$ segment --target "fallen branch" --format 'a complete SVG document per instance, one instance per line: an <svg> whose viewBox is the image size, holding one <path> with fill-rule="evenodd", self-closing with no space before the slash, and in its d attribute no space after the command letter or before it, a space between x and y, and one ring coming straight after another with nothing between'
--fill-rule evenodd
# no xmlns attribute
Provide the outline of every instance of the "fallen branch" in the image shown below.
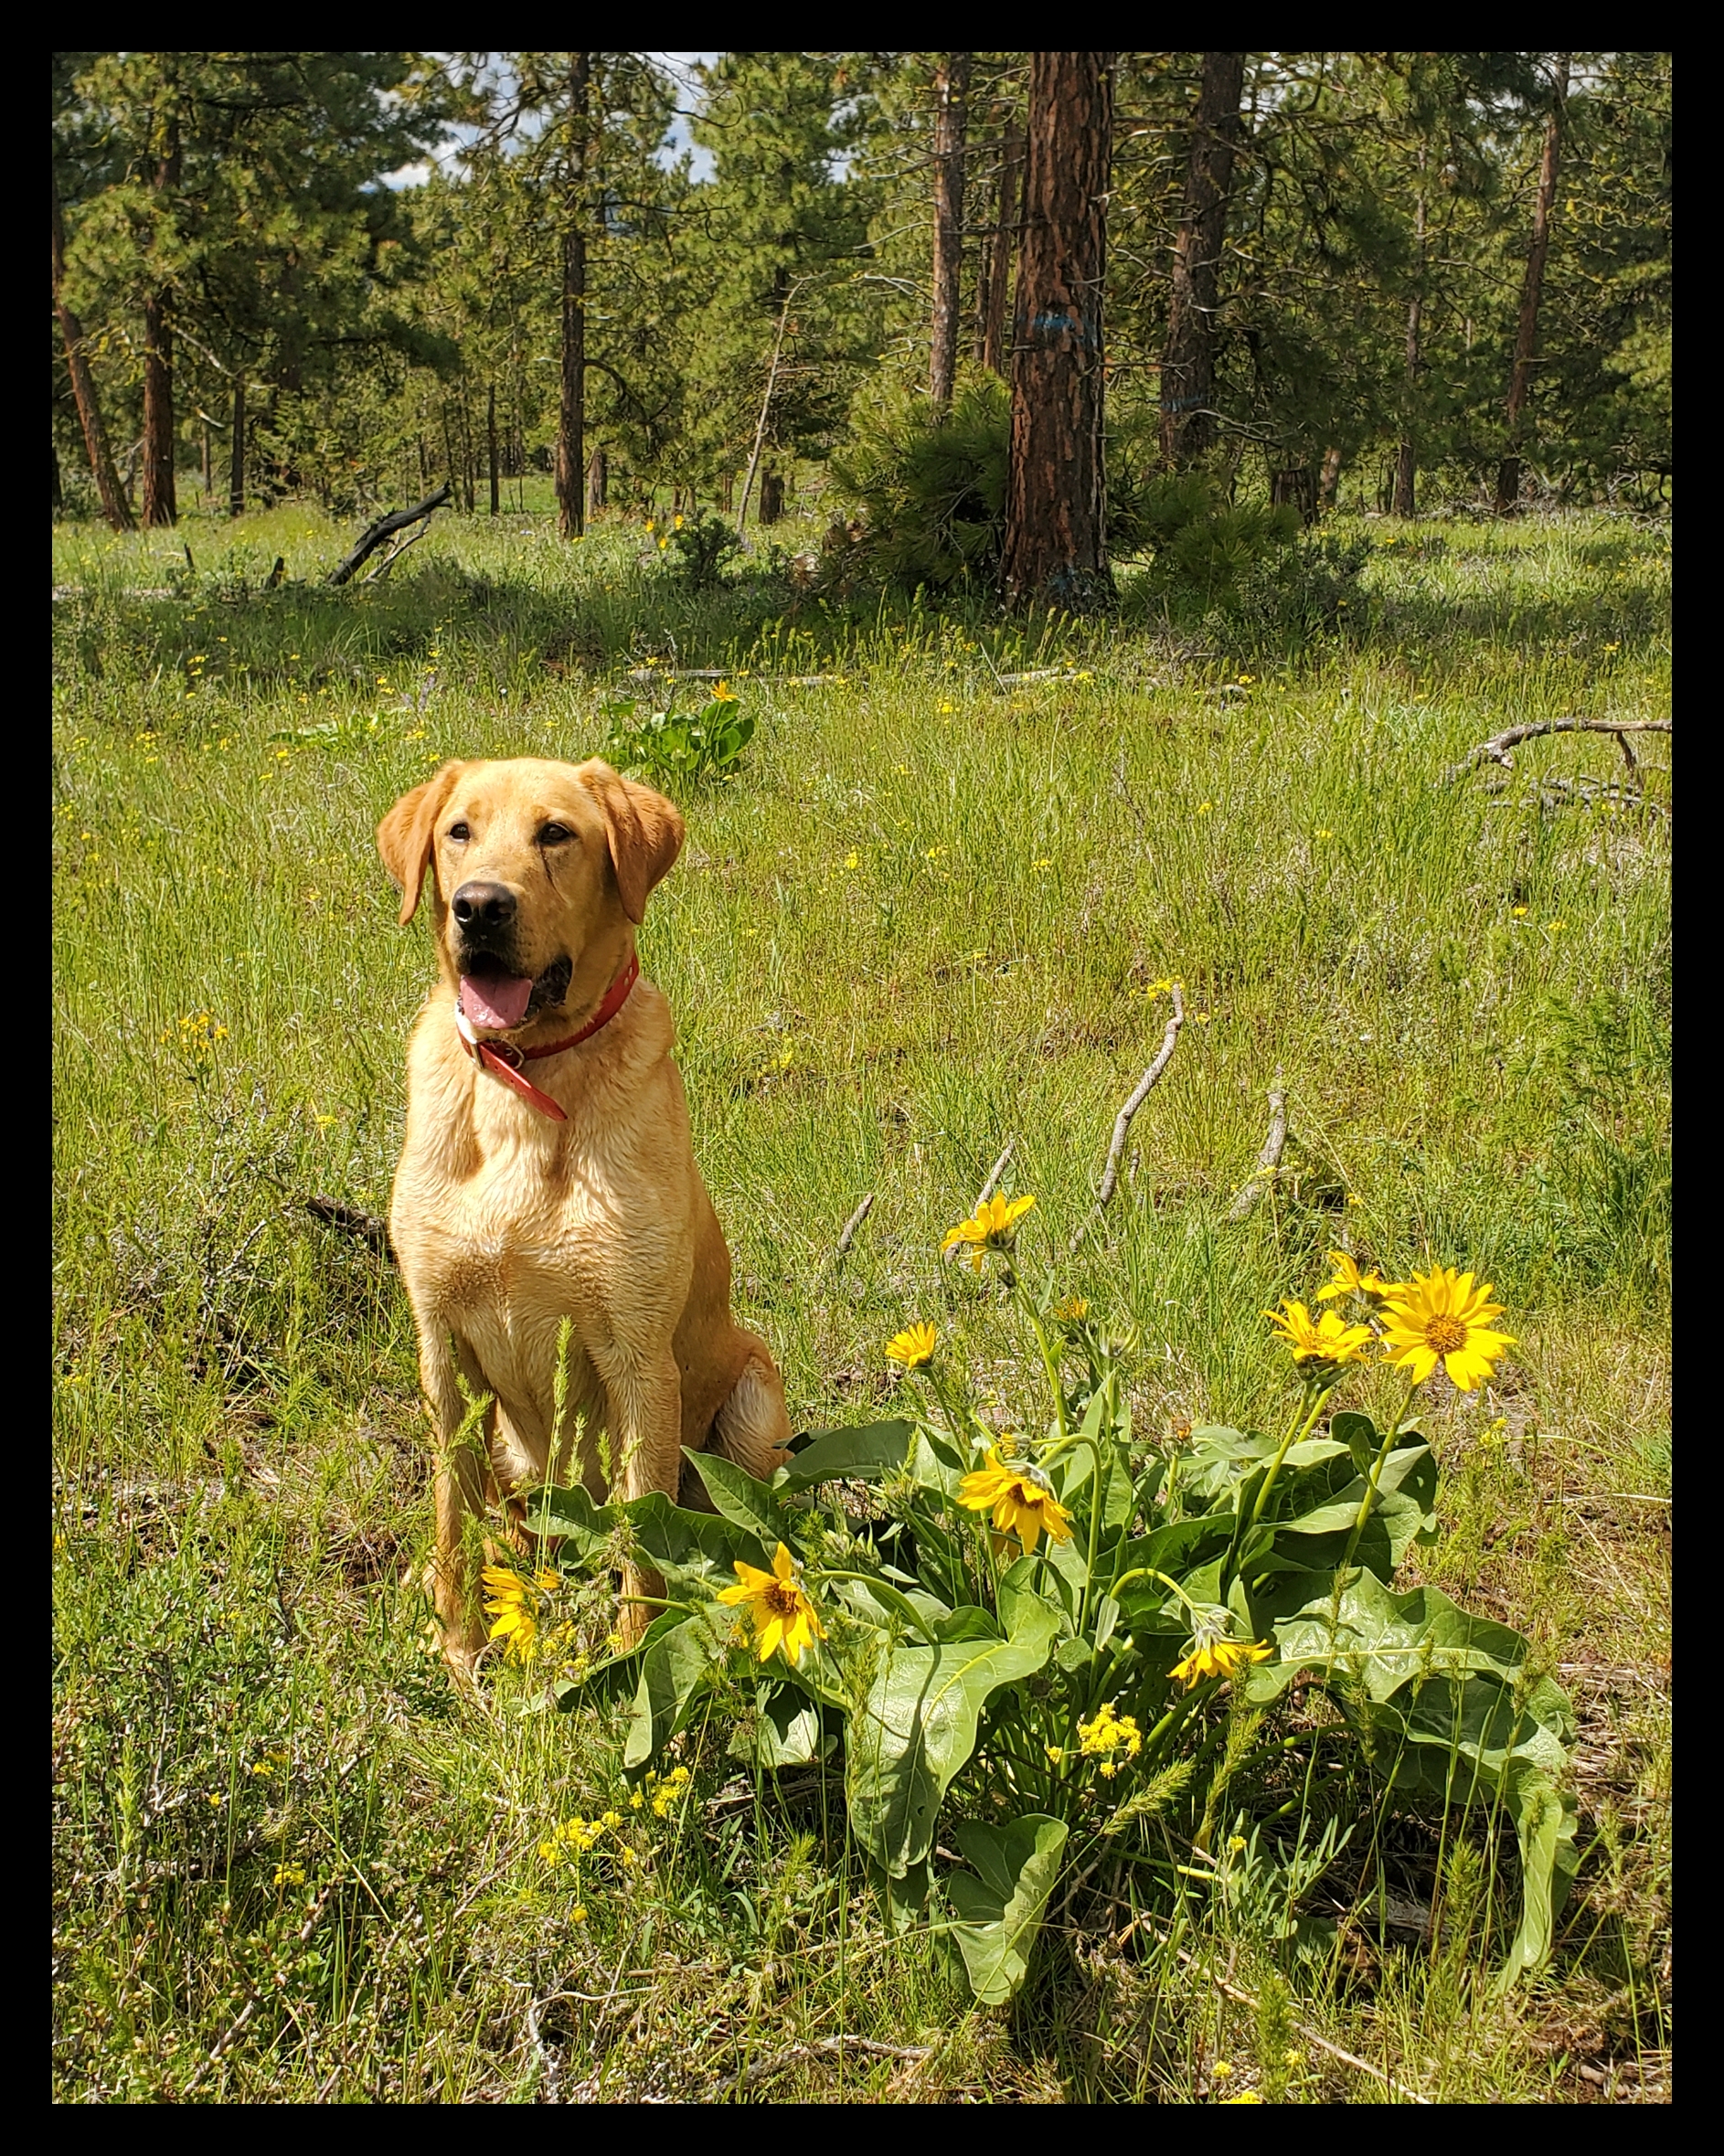
<svg viewBox="0 0 1724 2156"><path fill-rule="evenodd" d="M901 2046L857 2036L842 2035L820 2039L813 2044L797 2044L752 2067L743 2076L740 2086L747 2090L757 2087L799 2061L822 2054L842 2054L846 2049L919 2064L932 2055L932 2046Z"/></svg>
<svg viewBox="0 0 1724 2156"><path fill-rule="evenodd" d="M1119 1168L1133 1120L1169 1064L1186 1015L1181 986L1176 982L1171 985L1173 1009L1159 1051L1118 1114L1094 1210L1075 1234L1070 1249L1073 1253L1111 1201L1117 1185Z"/></svg>
<svg viewBox="0 0 1724 2156"><path fill-rule="evenodd" d="M1460 761L1442 774L1442 784L1452 784L1485 760L1513 769L1513 749L1526 740L1562 732L1598 732L1615 736L1631 771L1637 766L1625 737L1629 734L1649 732L1672 733L1672 720L1616 721L1568 717L1511 726L1474 748Z"/></svg>
<svg viewBox="0 0 1724 2156"><path fill-rule="evenodd" d="M398 536L381 560L362 581L367 586L382 579L392 568L399 557L427 536L431 528L428 521L416 531Z"/></svg>
<svg viewBox="0 0 1724 2156"><path fill-rule="evenodd" d="M835 1262L840 1267L850 1249L855 1235L867 1216L875 1201L873 1193L866 1195L846 1222L835 1247Z"/></svg>
<svg viewBox="0 0 1724 2156"><path fill-rule="evenodd" d="M1255 1170L1237 1195L1225 1218L1230 1223L1243 1222L1254 1211L1278 1172L1287 1133L1286 1095L1278 1072L1276 1083L1268 1095L1271 1116L1269 1131Z"/></svg>
<svg viewBox="0 0 1724 2156"><path fill-rule="evenodd" d="M334 587L346 583L376 549L389 538L430 516L452 499L452 488L447 483L436 492L410 508L385 515L366 529L352 550L331 574L328 582Z"/></svg>

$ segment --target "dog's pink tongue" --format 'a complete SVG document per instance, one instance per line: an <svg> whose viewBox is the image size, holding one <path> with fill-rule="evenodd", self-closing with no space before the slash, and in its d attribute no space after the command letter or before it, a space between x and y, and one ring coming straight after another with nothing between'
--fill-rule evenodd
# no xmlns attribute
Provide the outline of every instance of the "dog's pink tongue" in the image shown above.
<svg viewBox="0 0 1724 2156"><path fill-rule="evenodd" d="M482 980L473 976L461 977L461 998L463 1011L471 1025L500 1029L511 1029L521 1023L534 987L531 978L495 976Z"/></svg>

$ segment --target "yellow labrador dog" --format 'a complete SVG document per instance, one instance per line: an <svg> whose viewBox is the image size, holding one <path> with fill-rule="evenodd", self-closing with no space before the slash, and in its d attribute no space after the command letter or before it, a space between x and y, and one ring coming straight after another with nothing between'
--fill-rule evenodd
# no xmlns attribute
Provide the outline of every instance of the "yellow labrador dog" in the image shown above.
<svg viewBox="0 0 1724 2156"><path fill-rule="evenodd" d="M596 1437L606 1430L618 1495L677 1494L683 1451L712 1446L755 1475L770 1479L789 1434L781 1378L766 1344L730 1316L730 1257L694 1158L666 998L639 973L634 938L651 891L671 868L685 839L682 817L668 801L597 761L521 760L450 762L394 804L378 830L380 856L402 891L401 924L412 919L429 866L440 977L411 1036L405 1142L391 1200L390 1234L418 1326L422 1385L437 1429L435 1598L449 1662L469 1674L485 1635L473 1583L470 1526L494 1492L511 1497L565 1467L549 1460L559 1328L572 1319L568 1426L584 1415L583 1453L574 1471L601 1495ZM663 1582L646 1571L624 1572L623 1630L638 1638ZM495 1402L474 1439L456 1449L464 1407L460 1380Z"/></svg>

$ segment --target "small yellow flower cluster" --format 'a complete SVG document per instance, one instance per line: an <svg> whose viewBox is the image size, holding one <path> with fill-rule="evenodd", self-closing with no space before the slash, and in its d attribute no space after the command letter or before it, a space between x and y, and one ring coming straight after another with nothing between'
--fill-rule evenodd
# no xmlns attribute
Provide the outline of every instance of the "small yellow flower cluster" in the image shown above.
<svg viewBox="0 0 1724 2156"><path fill-rule="evenodd" d="M207 1062L212 1059L215 1045L229 1037L228 1027L214 1022L207 1010L201 1010L178 1019L178 1050L195 1062ZM163 1046L174 1039L173 1029L165 1029L158 1037Z"/></svg>
<svg viewBox="0 0 1724 2156"><path fill-rule="evenodd" d="M654 1816L661 1820L666 1819L683 1796L691 1779L690 1771L686 1766L678 1765L661 1782L655 1773L649 1771L646 1779L648 1786L657 1784L651 1796L651 1809Z"/></svg>
<svg viewBox="0 0 1724 2156"><path fill-rule="evenodd" d="M303 1866L295 1864L281 1864L275 1868L272 1883L277 1888L305 1884L306 1873Z"/></svg>
<svg viewBox="0 0 1724 2156"><path fill-rule="evenodd" d="M1104 1703L1091 1722L1079 1722L1080 1753L1099 1756L1099 1771L1104 1779L1112 1779L1126 1763L1137 1757L1142 1747L1142 1735L1133 1716L1118 1716L1112 1703ZM1121 1751L1124 1756L1121 1759L1112 1756Z"/></svg>
<svg viewBox="0 0 1724 2156"><path fill-rule="evenodd" d="M608 1834L615 1836L624 1823L623 1815L614 1810L609 1810L590 1821L578 1815L553 1828L548 1837L537 1845L537 1854L552 1869L571 1858L578 1859L592 1853ZM632 1847L618 1839L615 1852L626 1867L631 1868L639 1861Z"/></svg>

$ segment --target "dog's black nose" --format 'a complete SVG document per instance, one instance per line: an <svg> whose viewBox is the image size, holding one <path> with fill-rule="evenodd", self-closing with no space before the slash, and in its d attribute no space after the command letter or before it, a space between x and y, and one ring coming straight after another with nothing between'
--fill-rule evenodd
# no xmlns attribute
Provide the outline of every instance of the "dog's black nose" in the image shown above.
<svg viewBox="0 0 1724 2156"><path fill-rule="evenodd" d="M455 919L465 930L498 930L511 923L516 912L517 901L514 894L499 884L474 880L464 884L455 892L452 903Z"/></svg>

